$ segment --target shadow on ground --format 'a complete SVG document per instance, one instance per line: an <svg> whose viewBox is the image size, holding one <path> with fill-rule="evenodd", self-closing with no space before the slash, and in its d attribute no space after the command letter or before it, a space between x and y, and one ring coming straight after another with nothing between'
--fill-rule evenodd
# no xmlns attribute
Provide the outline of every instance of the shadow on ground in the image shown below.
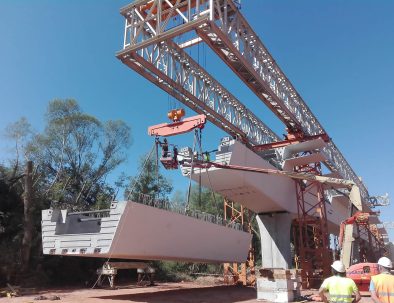
<svg viewBox="0 0 394 303"><path fill-rule="evenodd" d="M250 287L228 286L218 286L214 287L208 287L188 289L179 289L158 291L135 294L127 294L95 297L95 299L124 300L135 302L160 303L166 302L177 303L195 303L197 302L206 303L229 302L227 303L244 301L256 299L256 290Z"/></svg>

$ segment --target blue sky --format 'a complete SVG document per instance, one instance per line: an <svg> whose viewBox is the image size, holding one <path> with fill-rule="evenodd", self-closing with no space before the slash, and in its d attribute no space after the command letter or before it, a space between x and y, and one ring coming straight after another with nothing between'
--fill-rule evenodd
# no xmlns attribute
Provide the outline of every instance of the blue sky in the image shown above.
<svg viewBox="0 0 394 303"><path fill-rule="evenodd" d="M392 91L394 62L394 1L331 0L327 1L243 0L242 12L347 159L358 175L362 176L371 195L394 194L393 169L394 144L391 138L394 107ZM150 149L154 139L147 136L147 127L165 121L168 108L168 96L158 88L119 62L115 57L115 52L121 49L123 40L123 19L118 10L130 1L116 0L55 1L49 0L0 0L0 105L1 111L0 132L8 125L23 116L27 117L37 131L43 128L43 116L49 101L55 98L76 98L85 111L103 120L122 119L132 127L134 143L129 152L129 161L116 172L124 171L131 175L136 173L137 159ZM207 48L201 46L201 52L207 62L207 69L278 134L284 133L284 127L264 106ZM207 150L214 149L223 133L209 125L204 131L204 146ZM168 174L177 189L185 190L187 180L182 179L179 172L172 172ZM1 135L0 146L0 160L10 158L8 150L9 143ZM383 221L393 221L394 206L381 208ZM173 140L180 145L192 145L192 139L190 134Z"/></svg>

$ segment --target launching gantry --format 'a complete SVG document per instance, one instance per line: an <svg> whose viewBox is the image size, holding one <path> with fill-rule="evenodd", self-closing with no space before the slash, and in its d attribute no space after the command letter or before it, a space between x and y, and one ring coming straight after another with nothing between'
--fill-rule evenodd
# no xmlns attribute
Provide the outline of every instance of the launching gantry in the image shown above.
<svg viewBox="0 0 394 303"><path fill-rule="evenodd" d="M323 171L322 164L330 170L332 176L353 181L360 190L362 201L361 209L369 210L370 204L368 191L301 97L243 16L234 2L230 0L137 0L120 10L125 19L124 38L123 49L117 53L117 57L125 64L198 113L205 114L208 120L234 137L263 160L274 164L277 168L321 175ZM349 200L344 192L318 185L305 186L296 181L296 188L292 191L296 201L286 211L298 215L293 222L298 234L295 238L299 264L304 270L304 274L311 276L315 268L319 268L328 274L330 259L324 256L330 255L328 236L331 232L338 235L339 229L330 228L327 213L330 203L326 203L327 198L333 203L337 200L344 210L339 215L341 221L354 214L358 207L354 206L348 208ZM284 124L288 132L286 140L280 141L279 137L187 53L185 49L205 42L218 56ZM208 184L204 184L241 203L245 203L245 194L238 198ZM316 197L313 202L304 200L308 192ZM260 214L270 213L271 209L261 207ZM265 204L264 195L254 198ZM289 267L288 260L280 266Z"/></svg>
<svg viewBox="0 0 394 303"><path fill-rule="evenodd" d="M185 48L204 41L261 100L265 104L276 114L294 136L303 137L326 134L326 132L287 78L234 3L230 0L139 0L121 9L121 13L125 18L125 25L123 50L117 53L117 57L125 64L133 69L195 111L201 114L206 114L210 121L230 134L243 139L245 143L251 147L281 140L278 136L239 101L205 70L185 52ZM321 152L326 158L325 163L332 171L338 173L342 178L354 181L360 189L363 199L368 200L367 190L331 139L329 143ZM184 41L184 33L196 33L194 39L187 35L188 40Z"/></svg>
<svg viewBox="0 0 394 303"><path fill-rule="evenodd" d="M341 222L360 211L369 211L379 200L371 199L366 188L253 30L232 0L137 0L120 10L125 19L123 47L116 55L123 63L209 121L229 134L229 138L221 142L213 161L219 165L203 168L182 167L183 175L198 181L232 201L240 203L257 214L262 241L263 267L288 269L293 265L290 243L294 243L295 264L303 269L304 286L318 276L328 275L331 254L329 234L338 235ZM251 235L229 225L222 218L212 217L207 214L174 214L157 202L114 202L107 211L77 213L53 210L43 210L43 236L44 254L117 257L137 259L161 259L218 262L240 262L246 259ZM284 141L195 60L186 51L204 42L282 122L288 133ZM324 166L330 171L329 176L353 182L360 192L361 202L356 205L349 202L349 188L305 180L296 181L278 176L267 176L248 171L228 171L219 166L225 164L288 171L303 174L322 176ZM360 259L357 243L361 241L372 246L380 241L384 229L374 235L379 241L368 243L368 237L360 235L349 224L346 228L349 236L345 239L349 263ZM185 158L191 150L186 148L179 153ZM371 250L377 254L382 251L378 247ZM373 225L380 221L375 215Z"/></svg>

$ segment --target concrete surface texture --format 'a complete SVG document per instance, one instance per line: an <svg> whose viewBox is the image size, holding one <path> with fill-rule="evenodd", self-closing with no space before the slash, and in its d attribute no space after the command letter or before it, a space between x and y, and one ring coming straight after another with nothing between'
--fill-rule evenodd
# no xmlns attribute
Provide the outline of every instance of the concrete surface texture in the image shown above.
<svg viewBox="0 0 394 303"><path fill-rule="evenodd" d="M208 169L193 169L192 178L194 181L199 182L205 187L209 188L232 201L240 203L256 213L266 213L284 211L288 212L292 214L297 214L297 201L294 181L287 177L270 175L211 167ZM216 156L215 162L222 164L226 164L256 168L275 169L275 167L239 142L232 139L226 146L219 145L218 149L221 150ZM348 217L348 198L344 199L342 195L332 195L329 202L326 206L329 232L335 234L339 233L339 225L344 219ZM305 193L305 200L314 204L317 202L316 195L313 191L309 193ZM190 167L187 168L183 167L182 172L185 177L189 178ZM292 146L293 152L305 149L306 145L299 143L304 148L296 149L296 146ZM292 171L294 167L287 167L288 170ZM292 154L287 152L288 156Z"/></svg>
<svg viewBox="0 0 394 303"><path fill-rule="evenodd" d="M264 257L262 260L262 268L281 268L286 269L290 268L291 264L290 236L291 224L293 217L290 213L274 213L256 216L261 236L261 250Z"/></svg>
<svg viewBox="0 0 394 303"><path fill-rule="evenodd" d="M130 201L112 202L110 216L99 219L100 226L94 221L98 229L94 231L74 227L74 232L60 234L56 232L57 228L63 224L58 218L51 218L55 215L48 210L43 210L43 246L44 254L92 257L104 257L140 260L178 260L196 262L244 262L247 258L252 234L239 230L205 221L188 216ZM80 220L76 219L72 222L74 225L91 223L84 218Z"/></svg>

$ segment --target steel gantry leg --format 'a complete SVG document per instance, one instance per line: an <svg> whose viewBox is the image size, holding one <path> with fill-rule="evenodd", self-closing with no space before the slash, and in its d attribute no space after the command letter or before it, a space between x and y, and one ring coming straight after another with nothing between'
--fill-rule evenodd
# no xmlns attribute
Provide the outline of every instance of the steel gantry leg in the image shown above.
<svg viewBox="0 0 394 303"><path fill-rule="evenodd" d="M298 216L293 225L297 232L294 233L294 238L295 252L299 267L302 269L303 288L308 288L316 285L323 277L327 277L330 273L330 267L332 254L329 245L329 237L323 187L320 183L312 182L296 181L297 206ZM294 171L301 172L312 172L321 175L321 167L319 162L301 167L296 167Z"/></svg>

